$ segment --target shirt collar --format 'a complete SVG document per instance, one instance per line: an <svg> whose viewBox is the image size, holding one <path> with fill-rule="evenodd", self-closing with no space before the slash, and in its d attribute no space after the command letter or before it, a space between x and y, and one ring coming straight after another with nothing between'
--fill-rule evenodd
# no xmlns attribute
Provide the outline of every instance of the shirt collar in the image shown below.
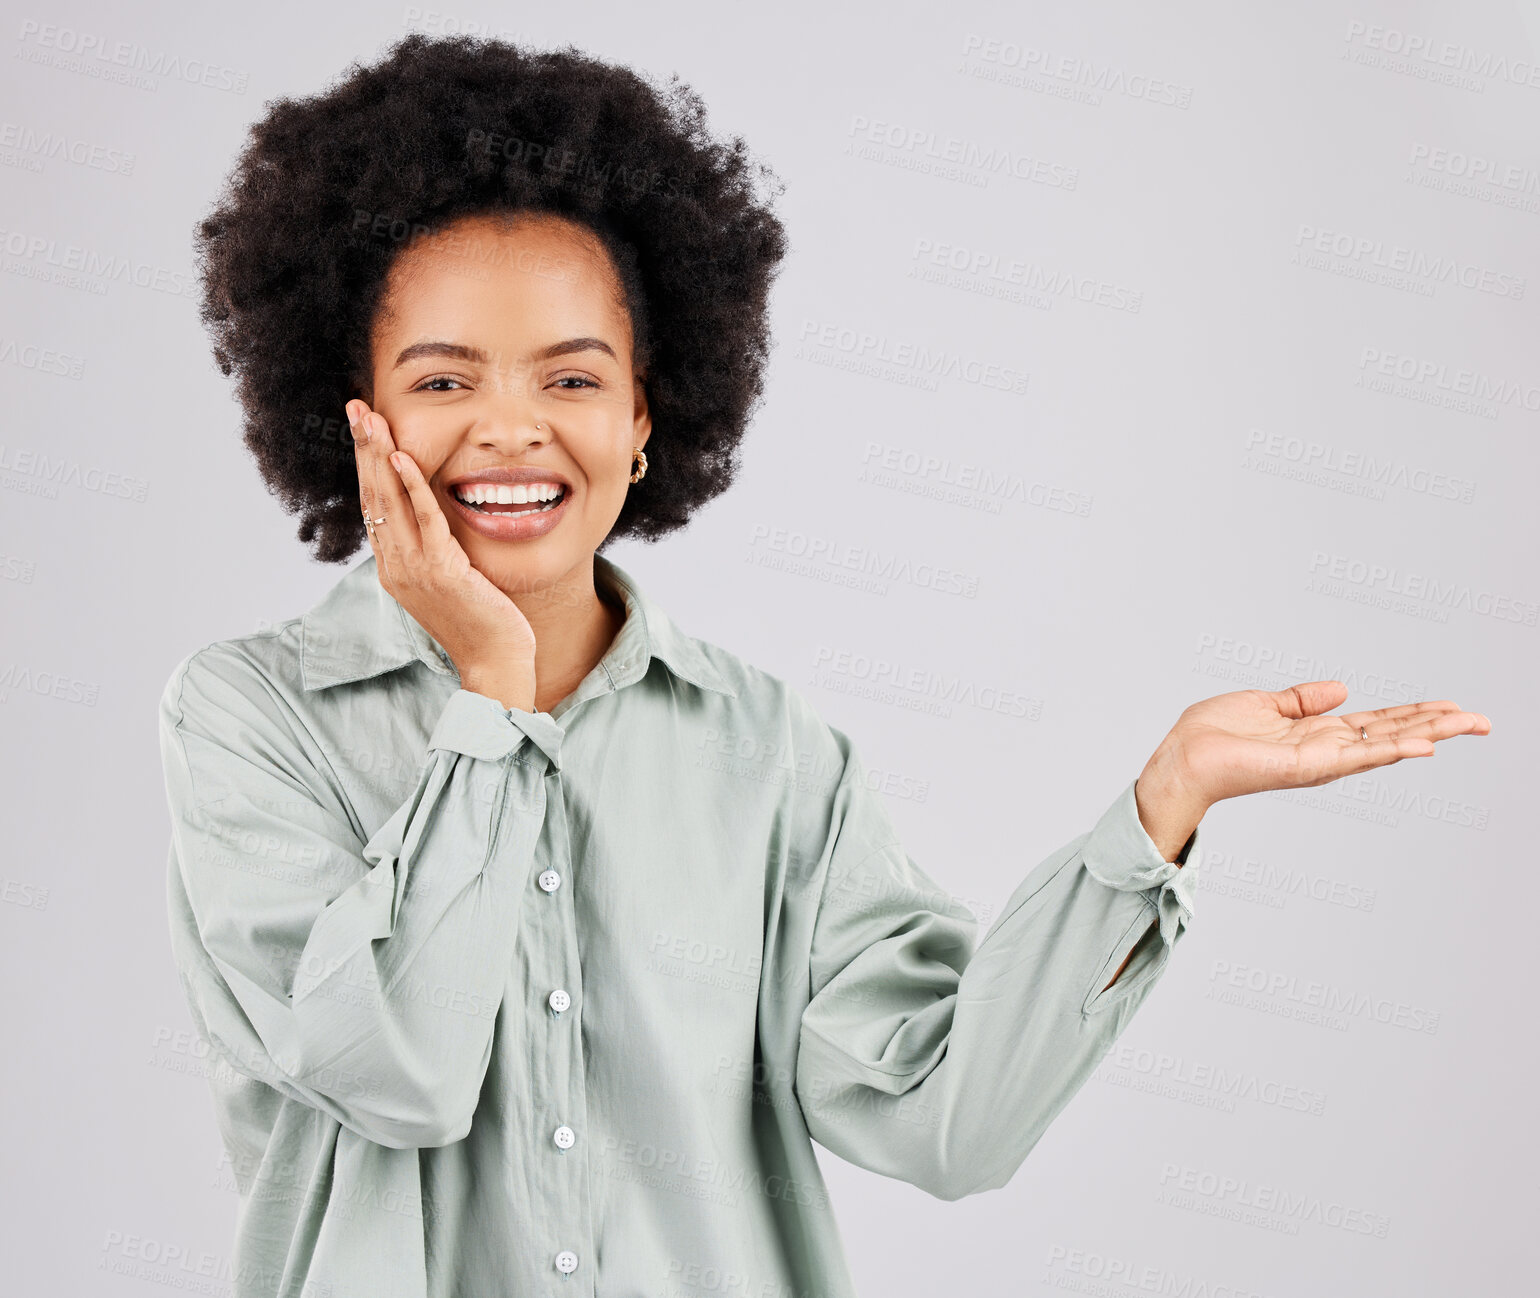
<svg viewBox="0 0 1540 1298"><path fill-rule="evenodd" d="M303 618L300 657L303 689L310 691L365 679L420 661L439 673L453 672L448 652L379 584L376 557L372 552L348 572ZM626 621L600 663L615 689L645 677L651 658L658 657L680 680L736 698L736 693L705 654L698 641L679 630L659 605L646 596L630 574L602 554L594 553L595 580L617 593L625 605Z"/></svg>

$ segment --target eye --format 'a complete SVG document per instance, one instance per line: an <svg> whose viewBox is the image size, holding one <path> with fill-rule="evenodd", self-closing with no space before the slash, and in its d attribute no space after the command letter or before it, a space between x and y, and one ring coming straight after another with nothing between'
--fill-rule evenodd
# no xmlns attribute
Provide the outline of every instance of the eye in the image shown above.
<svg viewBox="0 0 1540 1298"><path fill-rule="evenodd" d="M557 384L574 383L594 388L601 386L596 382L583 376L577 375L565 375L556 380ZM565 390L573 390L575 389L569 388Z"/></svg>
<svg viewBox="0 0 1540 1298"><path fill-rule="evenodd" d="M430 385L440 383L453 383L458 384L462 381L455 376L443 375L434 375L423 380L410 390L415 391L446 391L451 389L430 387Z"/></svg>

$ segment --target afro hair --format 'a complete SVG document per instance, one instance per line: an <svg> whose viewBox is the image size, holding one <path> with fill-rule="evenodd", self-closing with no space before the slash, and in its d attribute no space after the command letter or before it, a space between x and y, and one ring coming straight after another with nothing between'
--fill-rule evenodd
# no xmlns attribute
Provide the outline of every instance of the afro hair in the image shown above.
<svg viewBox="0 0 1540 1298"><path fill-rule="evenodd" d="M369 67L354 64L321 95L271 100L195 239L202 294L200 309L222 374L234 375L245 416L244 438L270 491L301 521L297 536L321 563L343 563L365 542L353 448L341 410L369 387L370 341L393 259L413 237L441 232L461 216L548 212L585 225L608 249L632 319L635 367L643 382L653 423L648 475L633 486L605 543L626 535L652 542L685 525L696 508L726 490L735 477L737 448L761 396L769 343L767 299L786 241L782 224L755 192L760 178L777 194L785 187L737 136L724 143L709 135L700 98L674 74L662 90L628 68L599 61L573 47L551 52L463 34L433 38L414 32Z"/></svg>

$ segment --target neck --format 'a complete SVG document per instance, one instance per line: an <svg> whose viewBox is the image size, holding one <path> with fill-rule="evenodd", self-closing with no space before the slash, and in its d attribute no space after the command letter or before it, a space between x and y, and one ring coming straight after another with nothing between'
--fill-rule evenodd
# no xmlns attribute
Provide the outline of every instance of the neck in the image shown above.
<svg viewBox="0 0 1540 1298"><path fill-rule="evenodd" d="M624 606L608 591L602 598L595 584L592 558L556 582L537 591L508 592L529 623L535 638L536 711L548 712L571 693L607 652L625 621Z"/></svg>

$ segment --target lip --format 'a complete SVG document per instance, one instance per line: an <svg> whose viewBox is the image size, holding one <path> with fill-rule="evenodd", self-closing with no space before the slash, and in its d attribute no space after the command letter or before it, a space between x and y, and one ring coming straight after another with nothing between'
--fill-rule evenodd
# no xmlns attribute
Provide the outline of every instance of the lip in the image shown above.
<svg viewBox="0 0 1540 1298"><path fill-rule="evenodd" d="M483 482L510 485L553 482L562 485L570 496L572 484L562 473L536 466L508 466L504 467L491 467L462 475L446 483L446 488L452 493L454 487L465 484Z"/></svg>
<svg viewBox="0 0 1540 1298"><path fill-rule="evenodd" d="M561 481L565 488L560 503L553 508L542 512L517 515L479 513L459 500L451 488L448 494L451 505L472 530L490 539L501 541L514 541L538 538L555 528L568 510L573 494L571 486L562 477L546 474L542 476L525 476L514 481ZM472 476L456 480L460 482L504 482L510 480L502 477Z"/></svg>

